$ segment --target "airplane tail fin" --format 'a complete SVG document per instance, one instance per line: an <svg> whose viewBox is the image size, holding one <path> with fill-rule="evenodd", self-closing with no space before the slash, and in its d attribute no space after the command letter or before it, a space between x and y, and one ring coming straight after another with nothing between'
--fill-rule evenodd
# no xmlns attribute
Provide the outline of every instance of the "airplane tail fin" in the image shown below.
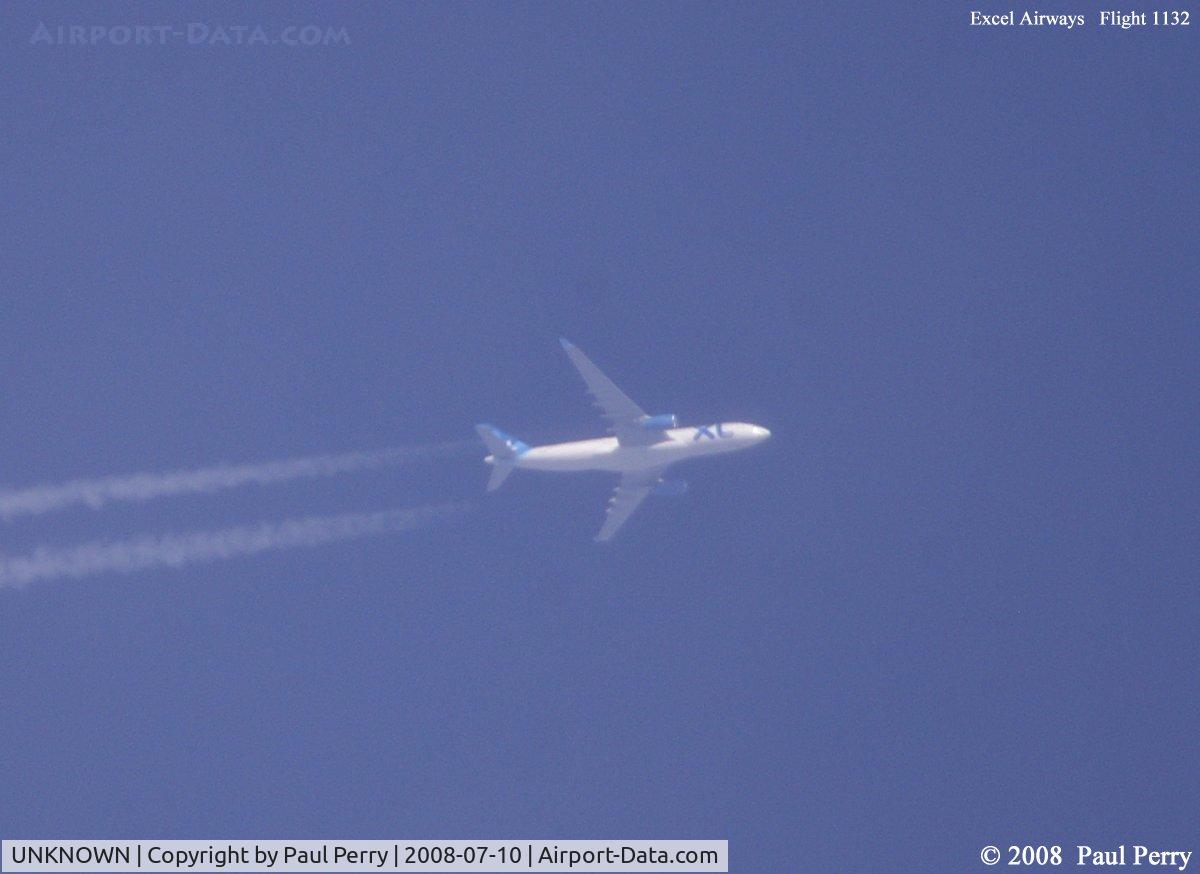
<svg viewBox="0 0 1200 874"><path fill-rule="evenodd" d="M493 425L479 423L476 427L477 432L487 448L497 460L506 459L511 460L528 451L529 447L519 440L501 431Z"/></svg>
<svg viewBox="0 0 1200 874"><path fill-rule="evenodd" d="M487 486L487 491L492 492L499 488L515 468L515 460L530 448L525 443L501 431L494 426L486 424L478 424L475 429L491 454L492 471Z"/></svg>

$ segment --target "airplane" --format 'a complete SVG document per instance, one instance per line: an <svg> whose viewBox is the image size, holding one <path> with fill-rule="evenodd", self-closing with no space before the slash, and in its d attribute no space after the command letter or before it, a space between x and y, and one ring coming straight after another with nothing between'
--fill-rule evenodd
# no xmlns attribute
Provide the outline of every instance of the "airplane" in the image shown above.
<svg viewBox="0 0 1200 874"><path fill-rule="evenodd" d="M678 427L677 417L671 414L648 415L616 385L576 346L562 338L561 345L585 382L587 388L609 426L612 436L532 447L486 423L475 427L490 454L483 461L493 467L486 491L495 492L516 468L554 472L605 471L620 473L619 482L609 502L605 520L595 540L600 543L611 539L649 494L683 494L687 488L686 482L663 480L663 474L669 466L681 461L746 449L771 437L770 431L758 425L738 422L724 422L694 427Z"/></svg>

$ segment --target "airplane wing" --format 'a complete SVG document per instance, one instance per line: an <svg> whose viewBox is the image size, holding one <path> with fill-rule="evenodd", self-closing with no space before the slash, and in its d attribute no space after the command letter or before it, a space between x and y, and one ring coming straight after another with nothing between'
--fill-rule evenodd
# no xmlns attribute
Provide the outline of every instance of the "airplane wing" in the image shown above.
<svg viewBox="0 0 1200 874"><path fill-rule="evenodd" d="M609 421L610 431L616 435L621 443L627 445L644 445L658 441L659 436L638 426L640 422L648 418L647 414L603 373L582 351L567 340L561 339L561 344L583 379L597 407L601 410L603 417Z"/></svg>
<svg viewBox="0 0 1200 874"><path fill-rule="evenodd" d="M660 481L665 466L650 470L624 473L609 502L606 519L600 531L596 537L596 541L608 541L613 537Z"/></svg>

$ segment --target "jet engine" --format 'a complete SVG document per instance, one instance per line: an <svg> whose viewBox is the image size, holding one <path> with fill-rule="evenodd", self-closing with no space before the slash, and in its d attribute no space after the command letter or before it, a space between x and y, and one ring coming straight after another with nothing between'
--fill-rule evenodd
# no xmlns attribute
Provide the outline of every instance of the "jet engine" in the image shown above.
<svg viewBox="0 0 1200 874"><path fill-rule="evenodd" d="M677 417L673 414L659 414L661 415L650 416L640 422L641 427L647 430L660 431L677 427Z"/></svg>

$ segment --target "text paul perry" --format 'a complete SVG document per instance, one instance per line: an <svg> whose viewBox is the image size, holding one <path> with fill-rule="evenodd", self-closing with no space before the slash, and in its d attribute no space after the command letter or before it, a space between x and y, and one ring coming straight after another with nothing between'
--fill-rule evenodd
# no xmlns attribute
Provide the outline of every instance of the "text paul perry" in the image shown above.
<svg viewBox="0 0 1200 874"><path fill-rule="evenodd" d="M1182 872L1186 869L1192 852L1175 850L1154 850L1142 845L1132 845L1127 847L1123 844L1115 848L1095 848L1085 845L1077 845L1077 865L1102 866L1123 866L1127 865L1142 866L1171 866Z"/></svg>

